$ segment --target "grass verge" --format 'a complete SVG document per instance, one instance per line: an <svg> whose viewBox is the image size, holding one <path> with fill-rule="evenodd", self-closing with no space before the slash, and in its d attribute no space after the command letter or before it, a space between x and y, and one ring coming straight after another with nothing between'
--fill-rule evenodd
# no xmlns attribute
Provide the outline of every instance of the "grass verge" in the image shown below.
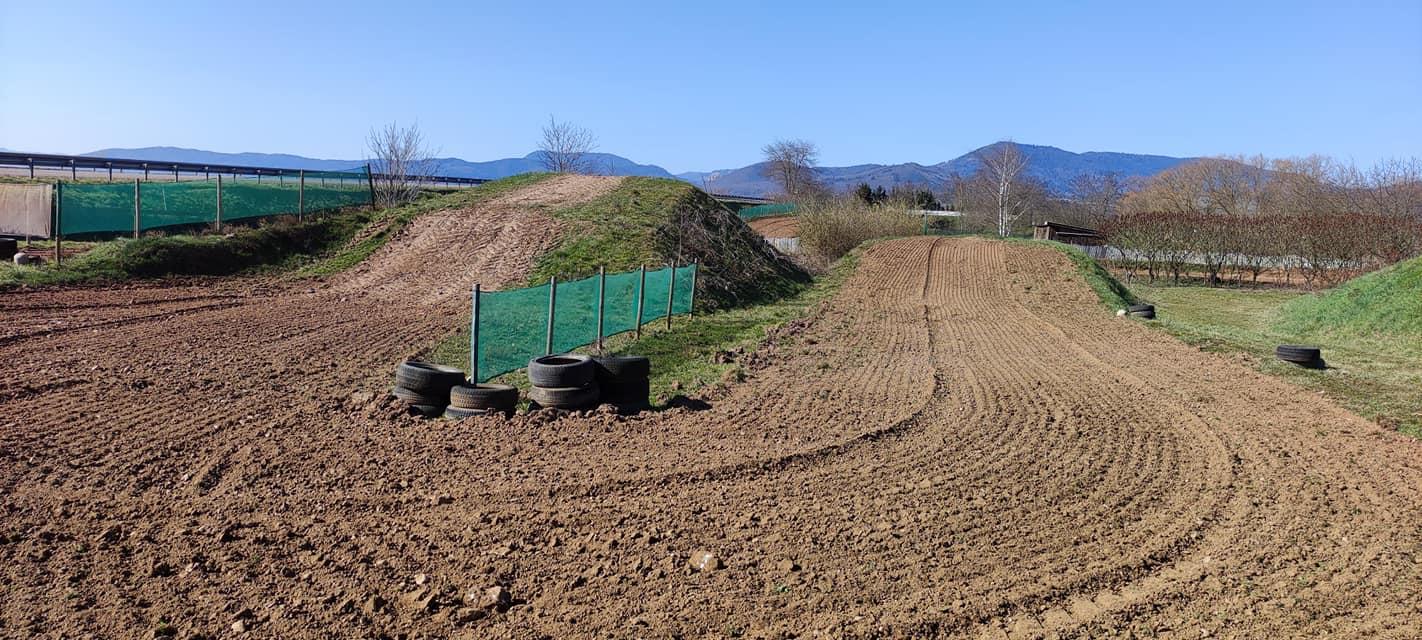
<svg viewBox="0 0 1422 640"><path fill-rule="evenodd" d="M1247 354L1260 371L1275 375L1306 388L1320 391L1349 409L1380 424L1422 438L1422 353L1397 347L1406 341L1400 338L1359 340L1343 332L1304 332L1290 324L1290 311L1314 295L1291 291L1214 288L1199 286L1151 286L1138 284L1133 287L1139 295L1157 306L1158 320L1153 322L1185 342L1211 352ZM1273 352L1276 345L1302 342L1321 346L1329 368L1320 370L1306 369L1276 360Z"/></svg>
<svg viewBox="0 0 1422 640"><path fill-rule="evenodd" d="M738 377L740 365L717 356L724 353L755 350L766 338L769 330L805 315L811 307L833 295L856 268L866 244L843 257L813 283L788 296L768 302L674 318L670 330L662 320L645 325L640 339L634 339L630 332L611 337L605 342L608 352L614 354L635 354L649 357L652 362L651 391L653 400L659 403L676 394L689 394L728 377ZM439 363L468 369L469 334L466 329L442 341L426 352L423 357ZM526 391L529 385L524 371L518 371L496 378L496 382L518 386Z"/></svg>

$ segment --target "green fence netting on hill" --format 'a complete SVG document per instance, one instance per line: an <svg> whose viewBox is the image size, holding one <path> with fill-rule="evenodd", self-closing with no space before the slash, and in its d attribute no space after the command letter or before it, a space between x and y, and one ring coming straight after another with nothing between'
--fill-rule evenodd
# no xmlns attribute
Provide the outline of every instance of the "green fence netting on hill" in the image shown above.
<svg viewBox="0 0 1422 640"><path fill-rule="evenodd" d="M796 212L796 206L792 203L778 203L753 206L741 209L736 213L744 220L749 221L757 218L781 215L788 215Z"/></svg>
<svg viewBox="0 0 1422 640"><path fill-rule="evenodd" d="M602 338L637 329L638 304L641 300L641 320L643 324L666 317L670 300L672 314L690 313L693 302L697 265L646 271L644 286L640 271L607 275L599 297L599 276L557 283L551 322L553 332L551 350L548 344L550 285L493 292L480 292L475 306L477 327L470 349L477 354L477 380L482 381L526 367L529 360L550 353L566 352L597 341L600 298L602 313Z"/></svg>
<svg viewBox="0 0 1422 640"><path fill-rule="evenodd" d="M132 233L135 229L135 199L138 203L137 231L176 226L213 223L217 221L219 190L221 198L221 218L223 222L301 213L312 213L346 207L371 204L370 186L364 173L325 172L306 172L304 180L295 176L254 178L224 179L219 189L218 179L174 182L64 183L59 190L59 231L66 235L93 233Z"/></svg>

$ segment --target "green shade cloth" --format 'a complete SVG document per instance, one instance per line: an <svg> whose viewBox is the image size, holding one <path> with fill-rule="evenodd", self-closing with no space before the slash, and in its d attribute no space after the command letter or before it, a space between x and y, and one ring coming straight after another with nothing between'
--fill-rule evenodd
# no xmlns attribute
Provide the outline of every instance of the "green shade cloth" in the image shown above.
<svg viewBox="0 0 1422 640"><path fill-rule="evenodd" d="M478 342L470 347L477 351L478 379L482 381L526 367L529 360L547 354L550 285L481 293L477 302ZM637 303L642 299L642 324L666 317L669 294L674 315L691 312L696 265L676 267L674 284L672 268L646 272L646 283L642 291L640 271L606 275L602 292L603 326L602 337L608 337L635 329L637 325ZM599 298L599 277L558 283L553 315L553 353L566 352L596 342Z"/></svg>
<svg viewBox="0 0 1422 640"><path fill-rule="evenodd" d="M785 203L781 204L768 204L749 207L741 209L737 213L742 219L747 221L763 217L793 214L796 210L796 206L792 203Z"/></svg>
<svg viewBox="0 0 1422 640"><path fill-rule="evenodd" d="M91 233L126 233L134 231L134 182L120 183L64 183L60 189L61 233L68 235ZM138 194L142 204L139 219L140 231L175 226L212 223L216 221L218 205L218 183L213 179L176 182L138 182ZM302 185L299 176L276 177L224 179L222 183L222 218L224 222L282 215L294 215L302 210ZM304 192L304 212L310 213L371 204L370 188L365 173L323 172L306 172Z"/></svg>

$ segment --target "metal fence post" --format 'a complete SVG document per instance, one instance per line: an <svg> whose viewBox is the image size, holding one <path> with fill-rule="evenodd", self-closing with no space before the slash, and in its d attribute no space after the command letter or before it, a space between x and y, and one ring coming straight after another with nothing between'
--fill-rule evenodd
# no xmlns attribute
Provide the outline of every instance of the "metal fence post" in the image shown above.
<svg viewBox="0 0 1422 640"><path fill-rule="evenodd" d="M637 290L636 311L635 330L634 335L636 339L640 339L641 335L641 329L643 322L643 311L645 292L645 284L646 270L645 265L639 265L640 274L639 279L639 284Z"/></svg>
<svg viewBox="0 0 1422 640"><path fill-rule="evenodd" d="M222 200L223 195L222 192L222 176L220 173L217 178L216 195L217 204L216 205L216 209L215 232L220 233L221 231L223 205Z"/></svg>
<svg viewBox="0 0 1422 640"><path fill-rule="evenodd" d="M599 355L603 355L604 312L605 300L605 266L599 266L599 284L598 288L599 294L597 308L596 331L596 347Z"/></svg>
<svg viewBox="0 0 1422 640"><path fill-rule="evenodd" d="M473 294L471 328L470 359L470 383L476 385L479 381L478 370L478 355L480 308L480 300L481 286L478 282L473 287Z"/></svg>
<svg viewBox="0 0 1422 640"><path fill-rule="evenodd" d="M666 313L666 328L669 330L672 326L672 319L676 274L676 261L671 262L671 269L670 273L668 299Z"/></svg>
<svg viewBox="0 0 1422 640"><path fill-rule="evenodd" d="M304 217L304 170L299 170L299 182L298 205L298 221L300 222Z"/></svg>
<svg viewBox="0 0 1422 640"><path fill-rule="evenodd" d="M140 235L141 223L141 197L140 182L135 178L134 187L134 207L133 232L133 238L138 239Z"/></svg>
<svg viewBox="0 0 1422 640"><path fill-rule="evenodd" d="M557 284L557 280L556 276L551 276L549 281L550 289L547 319L546 344L545 355L549 355L553 354L554 326Z"/></svg>

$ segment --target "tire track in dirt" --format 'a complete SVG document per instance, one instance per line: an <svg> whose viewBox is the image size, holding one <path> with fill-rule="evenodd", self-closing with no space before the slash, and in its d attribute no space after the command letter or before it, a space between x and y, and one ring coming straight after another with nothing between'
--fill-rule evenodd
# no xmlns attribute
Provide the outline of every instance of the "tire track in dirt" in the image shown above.
<svg viewBox="0 0 1422 640"><path fill-rule="evenodd" d="M860 637L1278 637L1319 636L1416 637L1422 569L1422 448L1316 397L1103 311L1063 255L1047 248L984 241L916 238L876 244L837 296L773 338L747 362L747 381L711 393L706 411L673 410L632 417L535 415L445 423L396 418L379 402L355 406L324 390L377 371L424 322L394 332L383 318L346 315L359 291L320 292L280 303L287 315L218 311L230 350L171 339L158 322L137 337L184 351L172 372L248 351L253 380L197 382L184 392L61 390L74 398L56 409L29 397L5 402L41 417L41 435L19 435L6 426L0 450L10 527L0 545L7 585L71 584L72 599L29 585L0 607L1 629L33 629L36 621L68 634L127 635L161 616L218 634L246 607L257 636L286 637L338 635ZM461 593L504 585L519 605L491 614L459 603ZM115 403L116 420L65 427L51 421L99 401ZM206 392L230 406L216 420L181 409L182 398ZM718 553L725 570L691 572L686 559L698 548ZM365 289L375 301L399 294L389 282ZM111 343L84 346L79 358L98 358ZM305 384L288 375L317 365ZM32 364L61 358L55 349Z"/></svg>

